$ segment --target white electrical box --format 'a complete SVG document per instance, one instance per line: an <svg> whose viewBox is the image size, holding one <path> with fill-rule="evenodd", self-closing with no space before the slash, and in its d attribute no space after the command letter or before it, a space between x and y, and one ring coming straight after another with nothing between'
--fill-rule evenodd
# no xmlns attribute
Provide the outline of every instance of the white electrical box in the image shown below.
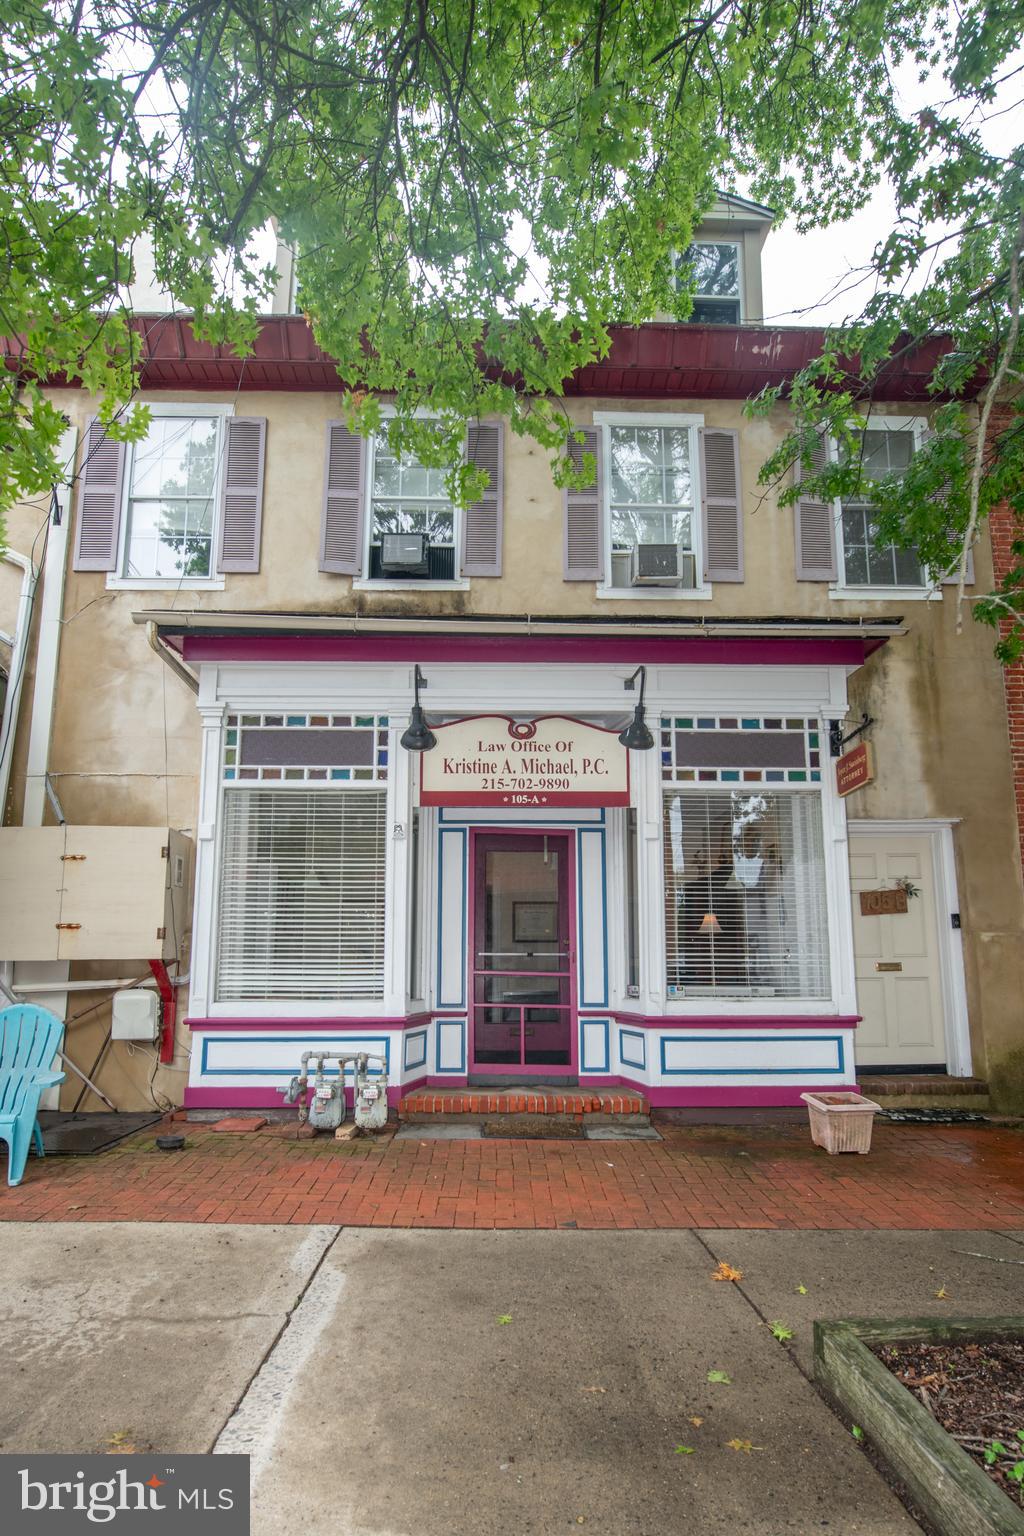
<svg viewBox="0 0 1024 1536"><path fill-rule="evenodd" d="M116 1040L127 1040L153 1043L157 1040L159 1031L159 999L155 991L141 988L131 988L115 993L112 1002L112 1024L111 1039Z"/></svg>

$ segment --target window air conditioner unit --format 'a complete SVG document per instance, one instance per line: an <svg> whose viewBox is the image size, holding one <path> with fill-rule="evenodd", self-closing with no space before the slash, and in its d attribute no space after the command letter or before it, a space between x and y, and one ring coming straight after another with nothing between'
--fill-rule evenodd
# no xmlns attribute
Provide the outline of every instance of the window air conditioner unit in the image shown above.
<svg viewBox="0 0 1024 1536"><path fill-rule="evenodd" d="M696 585L695 576L695 558L692 552L682 551L674 544L640 544L632 551L631 584L635 586L662 586L680 588L692 588Z"/></svg>
<svg viewBox="0 0 1024 1536"><path fill-rule="evenodd" d="M428 556L429 544L426 534L384 534L381 541L381 568L384 573L409 576L425 576L429 574Z"/></svg>

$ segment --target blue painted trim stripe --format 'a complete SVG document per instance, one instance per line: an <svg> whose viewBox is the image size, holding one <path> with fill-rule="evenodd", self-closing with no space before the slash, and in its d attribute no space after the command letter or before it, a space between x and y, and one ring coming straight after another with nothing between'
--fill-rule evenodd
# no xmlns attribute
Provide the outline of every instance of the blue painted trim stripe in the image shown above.
<svg viewBox="0 0 1024 1536"><path fill-rule="evenodd" d="M425 1065L427 1061L428 1047L428 1033L426 1028L405 1034L403 1045L403 1071L410 1071ZM415 1060L410 1059L410 1046L413 1042L422 1049L422 1054L417 1056Z"/></svg>
<svg viewBox="0 0 1024 1536"><path fill-rule="evenodd" d="M666 1062L666 1046L671 1043L722 1043L721 1034L708 1036L677 1035L660 1037L661 1073L666 1075L711 1076L776 1076L838 1074L845 1077L845 1049L843 1036L778 1035L731 1037L737 1043L806 1043L823 1041L834 1044L837 1049L837 1063L835 1067L806 1066L746 1067L722 1067L710 1066L691 1068L669 1067Z"/></svg>
<svg viewBox="0 0 1024 1536"><path fill-rule="evenodd" d="M620 1060L623 1065L646 1071L646 1038L643 1032L634 1030L619 1028L619 1052ZM627 1037L640 1042L640 1061L636 1060L627 1056L623 1047L623 1042Z"/></svg>
<svg viewBox="0 0 1024 1536"><path fill-rule="evenodd" d="M437 852L438 869L437 886L437 983L436 990L439 1007L466 1008L466 988L468 924L467 891L468 829L464 827L449 827L442 832L439 828ZM457 1000L443 997L444 949L447 913L444 902L444 873L445 843L447 837L458 837L460 844L461 870L461 923L459 977L459 996Z"/></svg>
<svg viewBox="0 0 1024 1536"><path fill-rule="evenodd" d="M335 1045L345 1054L354 1054L361 1050L385 1056L385 1071L390 1075L391 1036L375 1036L331 1035L314 1037L311 1032L310 1036L282 1035L274 1036L266 1034L250 1037L233 1034L203 1037L200 1064L200 1076L205 1077L246 1076L280 1077L296 1075L301 1067L299 1059L303 1050L322 1048L329 1051ZM210 1045L229 1040L234 1044L264 1045L270 1043L285 1043L297 1047L294 1067L228 1067L210 1068L208 1058ZM336 1069L327 1069L324 1076L338 1075ZM355 1075L349 1068L345 1074L347 1081ZM374 1042L383 1048L375 1051Z"/></svg>
<svg viewBox="0 0 1024 1536"><path fill-rule="evenodd" d="M601 1020L587 1019L579 1022L579 1073L586 1074L608 1073L610 1069L610 1021L606 1019ZM585 1049L586 1035L585 1031L588 1026L591 1030L597 1024L603 1028L604 1047L603 1052L603 1061L599 1064L591 1063L587 1058Z"/></svg>
<svg viewBox="0 0 1024 1536"><path fill-rule="evenodd" d="M609 1003L609 968L608 945L606 836L604 829L584 828L577 833L577 957L578 1005L580 1009L605 1009ZM584 834L588 831L600 839L600 880L599 911L601 928L602 978L601 997L594 999L585 997L586 974L584 892L583 863Z"/></svg>
<svg viewBox="0 0 1024 1536"><path fill-rule="evenodd" d="M435 1023L435 1075L465 1075L467 1070L466 1061L468 1020L465 1018L457 1019L438 1019ZM441 1047L442 1029L446 1028L450 1029L454 1026L458 1026L460 1035L460 1064L456 1067L442 1067L441 1062Z"/></svg>

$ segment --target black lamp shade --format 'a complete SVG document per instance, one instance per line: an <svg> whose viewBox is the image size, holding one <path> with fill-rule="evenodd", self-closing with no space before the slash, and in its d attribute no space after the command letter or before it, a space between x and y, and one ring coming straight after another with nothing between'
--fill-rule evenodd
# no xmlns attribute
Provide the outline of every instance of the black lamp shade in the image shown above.
<svg viewBox="0 0 1024 1536"><path fill-rule="evenodd" d="M410 722L400 739L400 743L407 751L421 752L433 749L437 744L435 736L427 724L421 707L417 702L410 711Z"/></svg>
<svg viewBox="0 0 1024 1536"><path fill-rule="evenodd" d="M628 725L618 736L619 742L629 750L644 751L654 747L654 739L645 721L645 709L643 703L638 703L635 707L632 719Z"/></svg>

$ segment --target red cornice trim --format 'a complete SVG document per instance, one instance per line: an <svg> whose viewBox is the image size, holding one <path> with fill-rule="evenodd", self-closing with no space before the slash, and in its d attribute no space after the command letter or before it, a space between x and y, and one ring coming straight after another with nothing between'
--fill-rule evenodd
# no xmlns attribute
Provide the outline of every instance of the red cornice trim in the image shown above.
<svg viewBox="0 0 1024 1536"><path fill-rule="evenodd" d="M767 386L785 384L821 351L826 333L821 328L707 325L654 322L638 327L612 326L610 354L602 361L583 368L564 384L568 396L659 399L745 399ZM196 338L186 320L172 315L137 315L131 323L142 339L141 391L318 391L339 392L344 385L331 358L317 346L303 315L262 317L251 356L240 360L229 347L215 347ZM940 357L953 346L949 338L936 338L911 349L904 337L895 346L893 359L871 389L873 400L933 402L944 397L931 394L927 386ZM6 366L18 368L18 348L3 342ZM55 386L76 382L61 376L48 381ZM855 376L856 358L846 364Z"/></svg>

